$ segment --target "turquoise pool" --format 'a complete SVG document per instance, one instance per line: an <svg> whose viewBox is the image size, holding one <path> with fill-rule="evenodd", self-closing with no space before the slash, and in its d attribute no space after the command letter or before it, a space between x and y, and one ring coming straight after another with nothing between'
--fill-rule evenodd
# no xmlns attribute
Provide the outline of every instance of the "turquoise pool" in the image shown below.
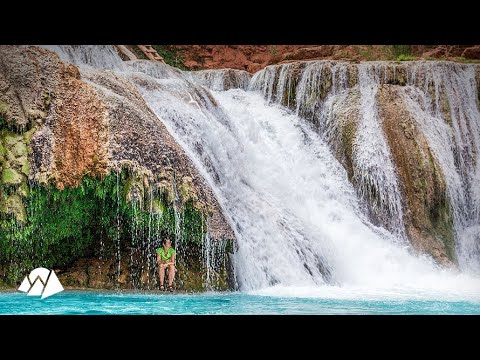
<svg viewBox="0 0 480 360"><path fill-rule="evenodd" d="M101 314L480 314L480 300L475 299L461 300L410 299L400 298L396 299L390 297L373 299L321 298L286 297L239 293L176 294L123 292L123 293L99 291L72 291L68 290L43 300L37 297L30 297L18 292L0 292L0 314L76 314L80 315Z"/></svg>

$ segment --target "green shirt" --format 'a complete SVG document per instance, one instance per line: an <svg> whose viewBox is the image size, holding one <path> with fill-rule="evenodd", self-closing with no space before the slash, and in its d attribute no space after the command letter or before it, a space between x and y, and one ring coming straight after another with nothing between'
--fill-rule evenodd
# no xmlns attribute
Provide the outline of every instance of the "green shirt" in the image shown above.
<svg viewBox="0 0 480 360"><path fill-rule="evenodd" d="M175 249L171 247L168 250L166 254L163 247L156 249L157 252L160 256L162 261L166 261L170 259L171 259L172 255L175 254Z"/></svg>

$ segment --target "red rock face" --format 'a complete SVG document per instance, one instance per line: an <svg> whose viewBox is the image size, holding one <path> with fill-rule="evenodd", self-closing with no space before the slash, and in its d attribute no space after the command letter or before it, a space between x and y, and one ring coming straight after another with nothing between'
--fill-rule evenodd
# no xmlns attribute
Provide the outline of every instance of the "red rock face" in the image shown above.
<svg viewBox="0 0 480 360"><path fill-rule="evenodd" d="M462 55L464 57L467 59L480 59L480 45L476 45L465 49Z"/></svg>
<svg viewBox="0 0 480 360"><path fill-rule="evenodd" d="M301 60L327 59L351 61L388 60L395 60L396 56L392 51L391 46L384 45L254 45L179 45L174 47L183 57L185 66L192 70L229 68L243 70L253 73L271 64ZM419 58L439 58L448 59L462 56L468 59L480 59L480 45L412 45L410 54Z"/></svg>
<svg viewBox="0 0 480 360"><path fill-rule="evenodd" d="M305 46L297 45L192 45L174 46L183 56L185 60L184 64L187 68L194 69L210 69L229 68L249 71L253 73L270 64L279 62L285 54L289 53Z"/></svg>
<svg viewBox="0 0 480 360"><path fill-rule="evenodd" d="M66 186L73 187L78 186L84 174L104 175L107 171L108 153L106 148L107 140L107 113L104 105L92 88L81 80L76 67L72 66L65 66L61 64L60 69L61 74L57 92L56 105L57 121L54 126L55 140L53 150L55 169L55 177L57 188L62 189Z"/></svg>

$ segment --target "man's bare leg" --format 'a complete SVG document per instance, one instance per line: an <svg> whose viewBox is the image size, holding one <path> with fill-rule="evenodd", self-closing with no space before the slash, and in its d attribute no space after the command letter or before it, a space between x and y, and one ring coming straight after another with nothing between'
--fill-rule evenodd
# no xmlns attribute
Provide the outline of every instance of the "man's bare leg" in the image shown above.
<svg viewBox="0 0 480 360"><path fill-rule="evenodd" d="M171 287L173 284L173 282L175 274L175 268L173 264L169 266L168 282L168 286Z"/></svg>
<svg viewBox="0 0 480 360"><path fill-rule="evenodd" d="M165 272L165 266L164 264L160 264L159 267L159 271L160 285L163 286L164 286Z"/></svg>

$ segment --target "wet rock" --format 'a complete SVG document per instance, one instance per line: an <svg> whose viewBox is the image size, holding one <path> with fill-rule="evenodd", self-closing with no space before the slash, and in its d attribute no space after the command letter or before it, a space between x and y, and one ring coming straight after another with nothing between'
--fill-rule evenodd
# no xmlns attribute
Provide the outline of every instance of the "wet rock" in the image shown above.
<svg viewBox="0 0 480 360"><path fill-rule="evenodd" d="M439 165L434 158L427 141L409 113L399 93L399 89L393 86L385 85L380 88L378 95L378 105L383 127L394 161L399 179L404 202L403 207L407 209L404 220L408 235L414 247L421 252L427 252L444 264L454 262L454 246L453 219L449 206L444 175Z"/></svg>
<svg viewBox="0 0 480 360"><path fill-rule="evenodd" d="M26 219L26 215L24 206L21 198L18 195L14 194L0 200L0 214L2 213L8 215L12 215L16 218L19 223L24 223Z"/></svg>
<svg viewBox="0 0 480 360"><path fill-rule="evenodd" d="M35 47L0 46L0 57L4 65L0 74L6 90L0 93L0 100L8 110L10 120L27 131L22 134L8 134L2 141L11 152L11 161L17 161L18 170L40 182L53 181L58 189L78 186L83 176L101 177L125 165L131 166L147 176L146 180L140 179L134 190L128 192L130 197L141 197L144 191L142 181L152 184L163 184L173 200L174 172L184 188L184 201L192 200L213 218L212 236L219 238L234 238L233 233L211 189L182 149L146 104L135 86L111 72L92 70L79 71L76 66L65 64L51 51ZM28 155L30 166L24 163L24 159L29 141L32 153ZM7 180L19 184L18 178L7 172ZM191 179L185 187L182 181L184 177Z"/></svg>

